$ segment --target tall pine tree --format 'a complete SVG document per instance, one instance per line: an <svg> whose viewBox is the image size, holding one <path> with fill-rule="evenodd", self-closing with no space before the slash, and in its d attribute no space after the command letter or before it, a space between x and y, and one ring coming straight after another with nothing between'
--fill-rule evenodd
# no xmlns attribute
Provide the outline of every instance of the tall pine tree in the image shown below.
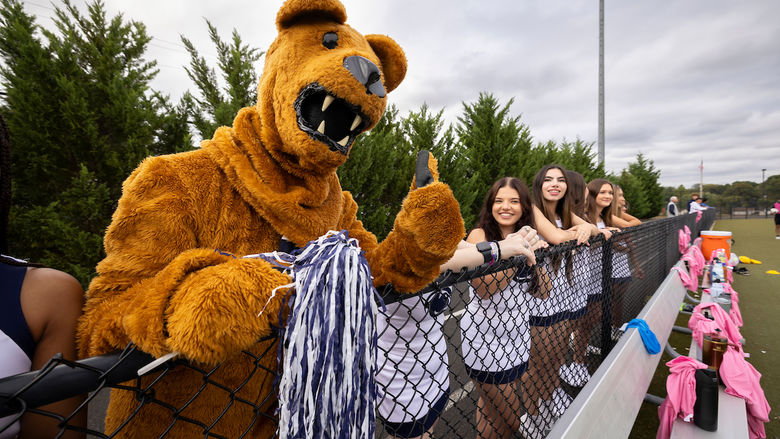
<svg viewBox="0 0 780 439"><path fill-rule="evenodd" d="M265 52L245 45L237 31L233 30L231 42L227 43L222 40L214 26L206 19L210 38L217 51L217 62L225 88L221 90L215 69L209 66L189 39L183 36L181 38L191 58L189 67L185 67L187 74L197 87L198 93L197 97L187 92L183 99L192 123L202 139L210 139L218 126L230 126L237 113L241 108L255 105L257 98L257 62Z"/></svg>
<svg viewBox="0 0 780 439"><path fill-rule="evenodd" d="M170 104L165 97L149 89L149 82L157 72L154 62L146 61L143 56L150 39L142 23L124 20L122 16L107 17L102 2L89 3L85 16L67 0L54 12L55 31L40 28L17 0L3 0L0 15L0 54L4 61L0 73L5 93L2 111L8 125L11 144L13 199L9 228L9 252L67 271L86 285L103 253L102 238L121 191L121 183L145 156L187 150L191 142L182 108Z"/></svg>
<svg viewBox="0 0 780 439"><path fill-rule="evenodd" d="M463 114L459 118L455 129L462 154L459 159L464 161L460 184L453 188L457 199L461 204L461 212L467 227L473 227L487 191L494 181L505 176L513 176L522 177L523 172L527 170L525 165L530 155L532 139L528 128L520 120L520 116L512 117L509 112L514 99L501 106L496 98L488 93L480 93L477 101L471 104L463 103Z"/></svg>

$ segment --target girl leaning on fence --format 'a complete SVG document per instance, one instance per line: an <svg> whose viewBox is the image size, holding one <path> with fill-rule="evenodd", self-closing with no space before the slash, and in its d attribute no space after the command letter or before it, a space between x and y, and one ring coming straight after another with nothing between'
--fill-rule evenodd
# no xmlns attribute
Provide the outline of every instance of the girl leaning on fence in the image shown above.
<svg viewBox="0 0 780 439"><path fill-rule="evenodd" d="M590 253L591 278L587 300L588 304L586 315L581 319L576 327L573 357L573 361L568 367L573 373L582 374L587 373L587 368L585 364L585 355L592 330L601 319L601 304L603 297L603 271L602 260L603 244L593 246ZM587 220L593 224L609 239L611 233L621 230L615 226L616 218L612 215L613 203L615 201L613 184L604 179L595 179L588 184L587 189L588 193L587 200Z"/></svg>
<svg viewBox="0 0 780 439"><path fill-rule="evenodd" d="M574 288L574 273L571 253L556 253L545 262L552 282L550 296L543 300L536 300L532 307L530 321L532 341L531 346L531 364L528 375L523 378L524 390L524 402L527 413L523 423L532 429L536 426L545 428L553 423L571 402L571 398L561 387L558 371L565 359L570 331L569 319L581 315L584 304L579 303L578 296ZM557 244L574 240L578 245L586 243L590 237L598 233L596 229L572 212L571 197L568 193L568 184L564 168L558 165L548 165L539 170L533 180L534 217L540 234L549 244Z"/></svg>
<svg viewBox="0 0 780 439"><path fill-rule="evenodd" d="M446 311L449 305L449 291L445 289L387 304L385 311L380 313L377 320L378 341L377 370L378 398L378 414L385 431L394 437L408 438L417 437L429 437L448 400L449 390L446 337L442 333ZM514 256L524 256L529 265L535 264L534 250L543 245L532 228L519 229L515 228L512 233L491 235L495 240L488 253L491 260L508 259ZM459 271L465 268L473 268L486 263L486 257L473 242L462 241L451 259L440 267L440 271Z"/></svg>
<svg viewBox="0 0 780 439"><path fill-rule="evenodd" d="M506 270L473 279L470 284L470 300L460 321L465 369L479 392L476 417L478 438L498 438L509 437L520 428L521 403L518 397L518 384L528 365L530 350L530 334L528 326L529 305L532 297L546 297L550 283L545 270L536 264L533 255L528 254L525 265L516 265ZM483 249L491 247L493 243L502 239L508 240L519 234L524 234L531 250L547 245L537 237L529 193L526 185L516 178L506 177L495 182L488 193L478 218L477 227L467 236L467 241ZM505 250L499 249L502 256Z"/></svg>

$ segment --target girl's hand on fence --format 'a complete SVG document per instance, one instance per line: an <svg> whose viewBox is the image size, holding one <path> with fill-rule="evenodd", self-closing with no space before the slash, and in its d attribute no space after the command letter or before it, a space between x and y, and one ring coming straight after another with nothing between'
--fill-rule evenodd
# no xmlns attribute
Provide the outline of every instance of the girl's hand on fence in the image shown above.
<svg viewBox="0 0 780 439"><path fill-rule="evenodd" d="M572 233L572 239L577 241L577 245L583 244L588 245L588 241L591 235L590 224L585 223L581 225L575 225L568 230Z"/></svg>
<svg viewBox="0 0 780 439"><path fill-rule="evenodd" d="M532 265L536 264L533 246L540 241L534 230L529 228L530 229L522 229L506 236L506 238L499 243L501 250L502 258L507 258L514 256L524 255L528 264Z"/></svg>

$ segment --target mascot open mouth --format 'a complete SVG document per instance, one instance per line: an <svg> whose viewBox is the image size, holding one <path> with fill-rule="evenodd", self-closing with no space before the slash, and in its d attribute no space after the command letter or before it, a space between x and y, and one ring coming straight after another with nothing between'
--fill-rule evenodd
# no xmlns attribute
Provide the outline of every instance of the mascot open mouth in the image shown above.
<svg viewBox="0 0 780 439"><path fill-rule="evenodd" d="M308 134L313 139L324 143L333 151L337 151L345 155L357 136L369 122L367 117L361 112L359 107L352 104L343 99L335 96L317 83L311 83L303 88L294 104L297 115L299 128Z"/></svg>

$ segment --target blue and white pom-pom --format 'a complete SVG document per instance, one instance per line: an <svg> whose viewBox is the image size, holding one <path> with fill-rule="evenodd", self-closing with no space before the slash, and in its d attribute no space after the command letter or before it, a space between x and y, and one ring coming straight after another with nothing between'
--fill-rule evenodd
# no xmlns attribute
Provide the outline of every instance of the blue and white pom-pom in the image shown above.
<svg viewBox="0 0 780 439"><path fill-rule="evenodd" d="M294 289L289 297L287 323L280 341L279 424L279 438L373 438L375 427L375 379L377 340L375 321L378 303L382 301L373 285L370 270L356 239L350 239L346 231L330 233L310 243L294 257L288 272L294 279Z"/></svg>

